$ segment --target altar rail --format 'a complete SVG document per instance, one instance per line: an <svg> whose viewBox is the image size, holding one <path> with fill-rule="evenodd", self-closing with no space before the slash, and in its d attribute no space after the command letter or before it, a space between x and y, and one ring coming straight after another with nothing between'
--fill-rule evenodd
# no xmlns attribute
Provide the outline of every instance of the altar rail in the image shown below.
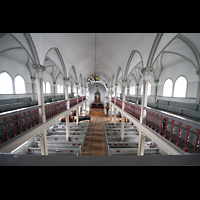
<svg viewBox="0 0 200 200"><path fill-rule="evenodd" d="M19 135L28 131L32 129L37 126L42 125L41 120L39 116L39 108L41 108L41 105L36 105L38 106L34 106L26 108L19 109L2 113L0 113L0 145ZM83 97L79 97L77 101L77 98L76 98L68 100L64 100L45 104L45 112L46 120L48 120L71 108L86 99L85 96ZM68 109L67 105L69 101L69 107Z"/></svg>
<svg viewBox="0 0 200 200"><path fill-rule="evenodd" d="M178 147L182 149L183 151L191 153L200 153L199 143L200 129L200 123L181 116L180 116L163 111L155 109L148 107L143 108L146 112L146 116L143 125L167 139ZM140 120L141 108L141 106L135 103L132 103L124 101L124 111L128 113L135 118L135 119ZM116 105L121 108L122 108L122 101L118 99L116 99ZM112 102L115 104L114 102L114 98L112 98Z"/></svg>

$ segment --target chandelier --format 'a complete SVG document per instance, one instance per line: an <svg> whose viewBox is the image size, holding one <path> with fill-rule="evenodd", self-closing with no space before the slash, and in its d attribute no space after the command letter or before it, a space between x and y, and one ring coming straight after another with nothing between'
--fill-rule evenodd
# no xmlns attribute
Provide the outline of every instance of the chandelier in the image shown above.
<svg viewBox="0 0 200 200"><path fill-rule="evenodd" d="M96 62L96 32L95 34L95 72L91 75L90 76L88 80L89 81L95 81L95 82L100 80L100 74L98 72L98 64Z"/></svg>

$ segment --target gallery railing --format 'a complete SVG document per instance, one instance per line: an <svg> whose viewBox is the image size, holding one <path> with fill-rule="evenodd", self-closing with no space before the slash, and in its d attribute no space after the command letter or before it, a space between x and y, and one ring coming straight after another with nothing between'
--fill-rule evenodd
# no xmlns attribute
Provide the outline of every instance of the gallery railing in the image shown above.
<svg viewBox="0 0 200 200"><path fill-rule="evenodd" d="M21 134L28 131L33 128L42 124L39 115L39 110L41 107L41 105L37 105L39 106L34 106L15 110L6 112L0 113L0 145ZM45 104L45 112L46 120L48 120L59 114L64 111L65 111L74 106L77 105L77 98L73 98L75 99L65 100L59 101ZM78 99L78 103L80 103L86 99L85 96L83 97L79 97ZM69 106L67 106L69 101Z"/></svg>
<svg viewBox="0 0 200 200"><path fill-rule="evenodd" d="M200 131L200 122L195 121L184 117L156 109L151 108L149 107L145 107L144 109L146 113L145 112L146 116L144 122L143 120L143 125L167 139L183 150L183 151L191 153L200 153L199 143ZM135 119L140 120L141 109L141 105L134 103L126 102L125 100L124 105L124 111L126 112L135 118ZM118 99L116 99L116 105L121 108L122 108L122 101ZM114 103L114 98L112 98L112 102Z"/></svg>

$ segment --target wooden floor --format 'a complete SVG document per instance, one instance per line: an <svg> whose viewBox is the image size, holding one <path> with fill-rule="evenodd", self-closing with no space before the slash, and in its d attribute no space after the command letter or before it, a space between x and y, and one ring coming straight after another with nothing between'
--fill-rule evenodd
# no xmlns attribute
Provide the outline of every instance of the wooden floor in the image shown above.
<svg viewBox="0 0 200 200"><path fill-rule="evenodd" d="M107 155L106 141L105 137L104 128L104 122L110 122L110 117L107 117L104 113L104 109L97 109L91 108L89 116L91 116L88 129L85 140L83 146L82 155Z"/></svg>

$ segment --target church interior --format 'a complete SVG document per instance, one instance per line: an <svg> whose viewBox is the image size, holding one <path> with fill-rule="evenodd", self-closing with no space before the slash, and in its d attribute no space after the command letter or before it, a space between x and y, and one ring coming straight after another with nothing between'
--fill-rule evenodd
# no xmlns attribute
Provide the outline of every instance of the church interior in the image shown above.
<svg viewBox="0 0 200 200"><path fill-rule="evenodd" d="M154 166L177 165L200 165L200 148L199 144L200 130L200 33L0 33L0 166L15 165L105 165L113 166L122 165L150 165Z"/></svg>

